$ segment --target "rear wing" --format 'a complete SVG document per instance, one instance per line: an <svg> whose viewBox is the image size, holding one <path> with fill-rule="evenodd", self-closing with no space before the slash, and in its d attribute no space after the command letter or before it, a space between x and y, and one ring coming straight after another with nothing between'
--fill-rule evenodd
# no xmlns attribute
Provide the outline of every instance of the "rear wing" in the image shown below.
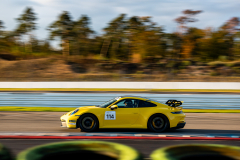
<svg viewBox="0 0 240 160"><path fill-rule="evenodd" d="M182 105L183 101L172 100L168 100L165 104L167 104L169 106L173 107L177 107L181 105Z"/></svg>

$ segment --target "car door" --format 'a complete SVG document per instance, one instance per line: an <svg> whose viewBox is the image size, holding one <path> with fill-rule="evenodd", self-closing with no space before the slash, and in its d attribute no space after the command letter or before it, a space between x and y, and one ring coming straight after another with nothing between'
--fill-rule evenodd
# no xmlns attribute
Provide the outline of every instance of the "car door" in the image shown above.
<svg viewBox="0 0 240 160"><path fill-rule="evenodd" d="M125 99L116 103L115 105L119 106L118 107L117 109L111 110L110 108L106 108L105 110L104 123L104 128L131 128L136 122L139 116L139 109L134 107L135 101L134 99ZM130 102L132 103L125 103L126 101Z"/></svg>

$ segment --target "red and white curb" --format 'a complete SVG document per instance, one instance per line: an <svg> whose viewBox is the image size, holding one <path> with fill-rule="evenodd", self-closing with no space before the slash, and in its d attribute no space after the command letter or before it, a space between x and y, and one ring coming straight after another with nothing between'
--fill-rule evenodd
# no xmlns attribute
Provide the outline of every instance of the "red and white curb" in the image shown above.
<svg viewBox="0 0 240 160"><path fill-rule="evenodd" d="M110 134L106 133L81 133L77 134L69 133L0 133L0 139L147 139L158 140L156 139L163 140L239 140L240 142L240 135L231 135L227 136L221 135L174 135L154 134L118 134L114 133Z"/></svg>

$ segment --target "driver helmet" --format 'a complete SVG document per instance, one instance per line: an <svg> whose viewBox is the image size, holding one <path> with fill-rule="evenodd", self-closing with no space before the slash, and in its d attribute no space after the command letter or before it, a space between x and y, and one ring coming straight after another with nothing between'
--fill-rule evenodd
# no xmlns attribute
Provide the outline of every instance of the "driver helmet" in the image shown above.
<svg viewBox="0 0 240 160"><path fill-rule="evenodd" d="M132 101L130 99L126 99L128 100L125 100L124 104L127 106L129 106L129 107L133 105Z"/></svg>

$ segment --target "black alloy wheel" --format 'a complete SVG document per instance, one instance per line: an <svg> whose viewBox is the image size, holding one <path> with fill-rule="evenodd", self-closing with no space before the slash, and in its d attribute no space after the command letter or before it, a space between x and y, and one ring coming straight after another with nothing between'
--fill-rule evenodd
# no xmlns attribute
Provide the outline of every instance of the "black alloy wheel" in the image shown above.
<svg viewBox="0 0 240 160"><path fill-rule="evenodd" d="M98 129L99 125L98 119L96 118L97 117L91 114L85 114L81 116L78 122L79 124L79 128L80 126L81 131L88 132L94 131L94 130Z"/></svg>
<svg viewBox="0 0 240 160"><path fill-rule="evenodd" d="M167 128L169 124L167 117L161 114L156 114L152 116L151 116L148 121L148 129L152 130L150 131L158 132L162 132L167 129Z"/></svg>

